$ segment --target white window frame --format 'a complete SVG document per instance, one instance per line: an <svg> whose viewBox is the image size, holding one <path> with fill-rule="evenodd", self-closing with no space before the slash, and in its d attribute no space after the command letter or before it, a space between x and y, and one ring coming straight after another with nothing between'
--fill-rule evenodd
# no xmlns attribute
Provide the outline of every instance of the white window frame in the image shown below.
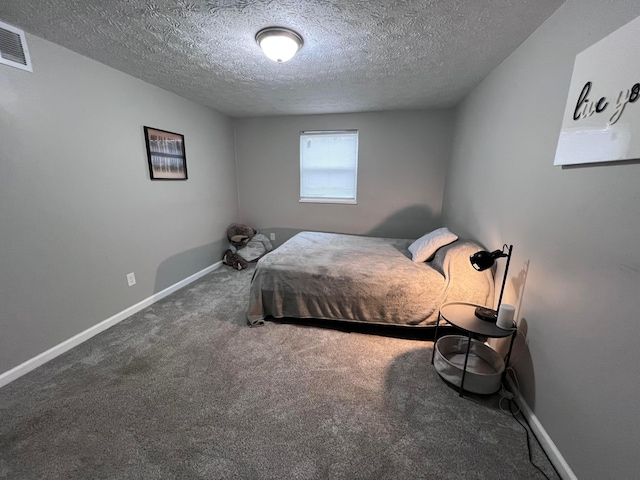
<svg viewBox="0 0 640 480"><path fill-rule="evenodd" d="M326 131L301 131L300 136L300 203L316 203L339 204L357 204L357 180L358 172L359 130L328 130ZM309 136L335 136L340 134L352 136L355 134L356 145L355 146L355 157L353 160L353 197L328 197L320 196L316 197L304 194L303 190L304 186L303 181L304 171L305 171L303 154L304 142L307 141Z"/></svg>

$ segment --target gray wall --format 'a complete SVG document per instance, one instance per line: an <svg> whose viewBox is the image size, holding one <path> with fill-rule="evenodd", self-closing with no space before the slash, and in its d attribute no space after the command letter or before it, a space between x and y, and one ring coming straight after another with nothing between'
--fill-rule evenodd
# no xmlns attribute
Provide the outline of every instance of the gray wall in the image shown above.
<svg viewBox="0 0 640 480"><path fill-rule="evenodd" d="M451 111L416 111L333 115L295 116L235 119L236 148L241 221L263 231L278 231L277 244L296 231L305 229L404 238L415 238L434 228L441 226L441 211L446 163L449 155L453 116ZM337 130L342 129L359 129L358 205L340 205L299 203L299 133L304 130Z"/></svg>
<svg viewBox="0 0 640 480"><path fill-rule="evenodd" d="M27 36L35 72L31 73L0 64L0 373L7 370L219 260L226 243L226 226L238 217L232 121L222 115L33 36ZM189 181L150 181L144 143L143 124L185 134ZM128 288L125 275L133 271L138 285Z"/></svg>
<svg viewBox="0 0 640 480"><path fill-rule="evenodd" d="M610 2L569 0L474 91L460 107L450 168L445 189L444 217L453 229L477 238L490 248L498 248L505 242L514 244L514 256L509 276L508 301L521 305L519 316L528 338L528 349L521 344L515 358L521 389L529 405L579 478L590 479L636 478L640 469L640 415L639 340L640 234L640 162L564 168L552 166L576 54L640 14L638 0Z"/></svg>

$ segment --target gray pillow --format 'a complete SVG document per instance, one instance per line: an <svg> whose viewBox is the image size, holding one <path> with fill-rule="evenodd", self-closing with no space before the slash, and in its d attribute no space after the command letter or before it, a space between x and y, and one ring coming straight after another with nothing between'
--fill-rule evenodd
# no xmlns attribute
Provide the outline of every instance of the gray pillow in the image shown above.
<svg viewBox="0 0 640 480"><path fill-rule="evenodd" d="M245 247L237 249L237 253L247 261L250 262L256 261L267 253L273 250L272 242L263 234L257 233L253 237L246 245Z"/></svg>

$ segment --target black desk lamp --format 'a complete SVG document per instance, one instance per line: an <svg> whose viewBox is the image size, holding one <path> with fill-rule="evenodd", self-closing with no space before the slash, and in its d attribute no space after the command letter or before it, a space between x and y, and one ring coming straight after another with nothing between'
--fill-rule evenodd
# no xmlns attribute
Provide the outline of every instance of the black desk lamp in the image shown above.
<svg viewBox="0 0 640 480"><path fill-rule="evenodd" d="M470 256L470 260L473 267L479 271L483 271L493 266L496 259L506 257L507 261L498 303L497 310L494 310L486 307L477 307L475 311L476 317L483 320L493 322L495 323L497 319L497 311L501 305L510 261L513 247L513 245L508 245L504 244L501 250L496 250L492 252L484 251L480 251Z"/></svg>

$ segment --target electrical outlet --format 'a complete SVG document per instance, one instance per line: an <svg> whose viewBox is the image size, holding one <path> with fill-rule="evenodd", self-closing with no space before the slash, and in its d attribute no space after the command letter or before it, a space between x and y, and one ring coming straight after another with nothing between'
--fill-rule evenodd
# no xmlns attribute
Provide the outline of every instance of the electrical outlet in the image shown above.
<svg viewBox="0 0 640 480"><path fill-rule="evenodd" d="M128 284L129 287L136 285L136 281L134 273L133 272L126 275Z"/></svg>
<svg viewBox="0 0 640 480"><path fill-rule="evenodd" d="M270 232L270 240L275 241L276 239L276 234L272 232L271 234Z"/></svg>

